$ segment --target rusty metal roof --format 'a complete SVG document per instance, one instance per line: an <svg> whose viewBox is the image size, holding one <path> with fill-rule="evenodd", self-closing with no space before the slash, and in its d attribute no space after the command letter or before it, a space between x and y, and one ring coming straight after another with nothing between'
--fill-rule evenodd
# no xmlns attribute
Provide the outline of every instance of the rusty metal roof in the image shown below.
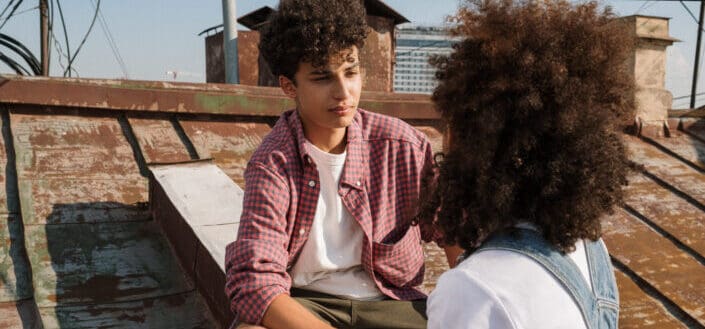
<svg viewBox="0 0 705 329"><path fill-rule="evenodd" d="M154 213L174 214L175 209L153 209L148 201L163 197L149 187L149 165L209 159L242 188L242 174L245 164L282 110L293 105L275 88L224 85L108 80L0 77L0 82L0 111L3 130L0 140L0 182L6 184L0 195L0 327L54 328L61 327L83 328L110 327L150 328L155 327L205 328L220 327L228 309L222 295L222 271L188 226L175 222L165 227L154 221ZM622 302L620 328L674 328L705 327L705 122L698 113L672 113L670 137L653 138L624 135L632 160L644 167L631 175L625 205L605 219L605 239L616 267ZM429 135L435 150L442 149L442 127L427 96L365 92L361 107L401 117ZM431 289L446 266L441 250L429 244L426 248L427 264L426 289Z"/></svg>

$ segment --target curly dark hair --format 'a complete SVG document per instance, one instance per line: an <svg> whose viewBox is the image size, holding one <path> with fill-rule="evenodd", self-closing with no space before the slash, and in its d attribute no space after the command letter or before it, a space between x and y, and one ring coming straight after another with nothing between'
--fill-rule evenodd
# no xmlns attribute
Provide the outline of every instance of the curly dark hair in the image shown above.
<svg viewBox="0 0 705 329"><path fill-rule="evenodd" d="M636 43L623 22L617 19L609 7L602 8L595 2L572 4L565 0L528 1L494 0L467 1L451 21L456 24L451 33L461 38L452 55L433 58L439 84L432 97L449 130L449 148L440 161L437 180L432 183L419 217L424 225L437 225L445 235L445 243L458 245L468 250L478 247L487 237L501 231L511 231L518 222L531 222L540 229L545 239L562 252L572 251L578 239L597 240L601 235L600 218L622 202L629 166L620 131L632 117L634 110L634 82L626 63Z"/></svg>
<svg viewBox="0 0 705 329"><path fill-rule="evenodd" d="M360 1L356 0L282 0L277 10L271 14L267 25L263 28L259 48L272 72L276 76L283 75L293 81L300 62L309 62L315 67L325 65L330 56L341 50L354 46L362 48L368 32L367 27L365 10Z"/></svg>

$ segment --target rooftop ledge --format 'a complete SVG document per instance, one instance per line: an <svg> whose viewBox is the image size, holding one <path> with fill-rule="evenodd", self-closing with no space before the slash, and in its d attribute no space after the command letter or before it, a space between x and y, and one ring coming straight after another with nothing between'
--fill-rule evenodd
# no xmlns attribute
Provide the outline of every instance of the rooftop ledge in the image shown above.
<svg viewBox="0 0 705 329"><path fill-rule="evenodd" d="M61 106L77 108L90 108L107 110L225 115L279 116L284 109L294 108L294 103L278 88L227 84L167 82L128 80L28 77L13 75L0 75L0 99L2 103L11 104L54 106ZM435 111L428 95L379 92L363 92L361 96L360 107L367 110L405 119L439 119L439 114Z"/></svg>

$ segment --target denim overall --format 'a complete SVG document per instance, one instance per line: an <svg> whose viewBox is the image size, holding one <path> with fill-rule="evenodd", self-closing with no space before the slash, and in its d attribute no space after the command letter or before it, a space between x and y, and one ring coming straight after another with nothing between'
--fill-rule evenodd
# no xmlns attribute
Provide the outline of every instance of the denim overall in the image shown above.
<svg viewBox="0 0 705 329"><path fill-rule="evenodd" d="M605 251L602 240L594 241L584 240L585 247L590 277L593 289L588 285L576 264L567 256L563 255L544 240L540 233L529 229L517 228L518 232L516 235L504 234L493 236L474 252L482 250L506 250L520 253L535 260L558 279L571 295L581 311L588 329L607 329L618 328L619 297L612 266L608 255Z"/></svg>

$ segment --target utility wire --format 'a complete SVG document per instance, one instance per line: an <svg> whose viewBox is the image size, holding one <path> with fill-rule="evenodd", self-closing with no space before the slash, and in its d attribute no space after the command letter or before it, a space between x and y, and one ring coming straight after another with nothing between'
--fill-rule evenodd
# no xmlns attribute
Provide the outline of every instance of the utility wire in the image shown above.
<svg viewBox="0 0 705 329"><path fill-rule="evenodd" d="M129 74L127 68L118 48L117 44L110 30L106 20L102 14L102 11L98 10L99 16L98 20L102 30L110 47L114 57L116 60L125 78L129 78ZM92 0L91 3L95 8L96 6Z"/></svg>
<svg viewBox="0 0 705 329"><path fill-rule="evenodd" d="M39 9L39 6L35 6L35 7L28 8L16 13L14 16L16 17L20 15L34 10Z"/></svg>
<svg viewBox="0 0 705 329"><path fill-rule="evenodd" d="M699 23L698 20L688 7L685 5L684 1L681 0L680 3L685 9L693 19L697 25Z"/></svg>
<svg viewBox="0 0 705 329"><path fill-rule="evenodd" d="M15 0L10 0L7 4L3 10L0 14L0 17L4 16L4 15L9 8L10 8L14 1Z"/></svg>
<svg viewBox="0 0 705 329"><path fill-rule="evenodd" d="M19 0L12 9L10 13L9 14L0 25L0 29L2 29L7 22L14 14L18 7L22 4L23 0Z"/></svg>
<svg viewBox="0 0 705 329"><path fill-rule="evenodd" d="M79 45L73 55L69 57L68 67L64 71L64 78L68 74L70 77L71 68L74 61L80 51L82 47L85 43L93 28L95 23L98 16L100 5L101 0L98 0L96 8L90 25L87 31Z"/></svg>
<svg viewBox="0 0 705 329"><path fill-rule="evenodd" d="M66 53L68 56L68 60L70 64L70 62L71 54L70 47L67 30L65 21L61 5L60 0L56 0L57 7L59 11L61 21L65 39ZM69 75L70 77L71 67L69 64L64 72L64 77L67 70L69 71Z"/></svg>
<svg viewBox="0 0 705 329"><path fill-rule="evenodd" d="M653 1L651 0L647 0L639 7L635 13L635 14L639 14L642 10L644 10L648 8L647 4L648 4ZM648 6L650 6L654 3L652 3Z"/></svg>

